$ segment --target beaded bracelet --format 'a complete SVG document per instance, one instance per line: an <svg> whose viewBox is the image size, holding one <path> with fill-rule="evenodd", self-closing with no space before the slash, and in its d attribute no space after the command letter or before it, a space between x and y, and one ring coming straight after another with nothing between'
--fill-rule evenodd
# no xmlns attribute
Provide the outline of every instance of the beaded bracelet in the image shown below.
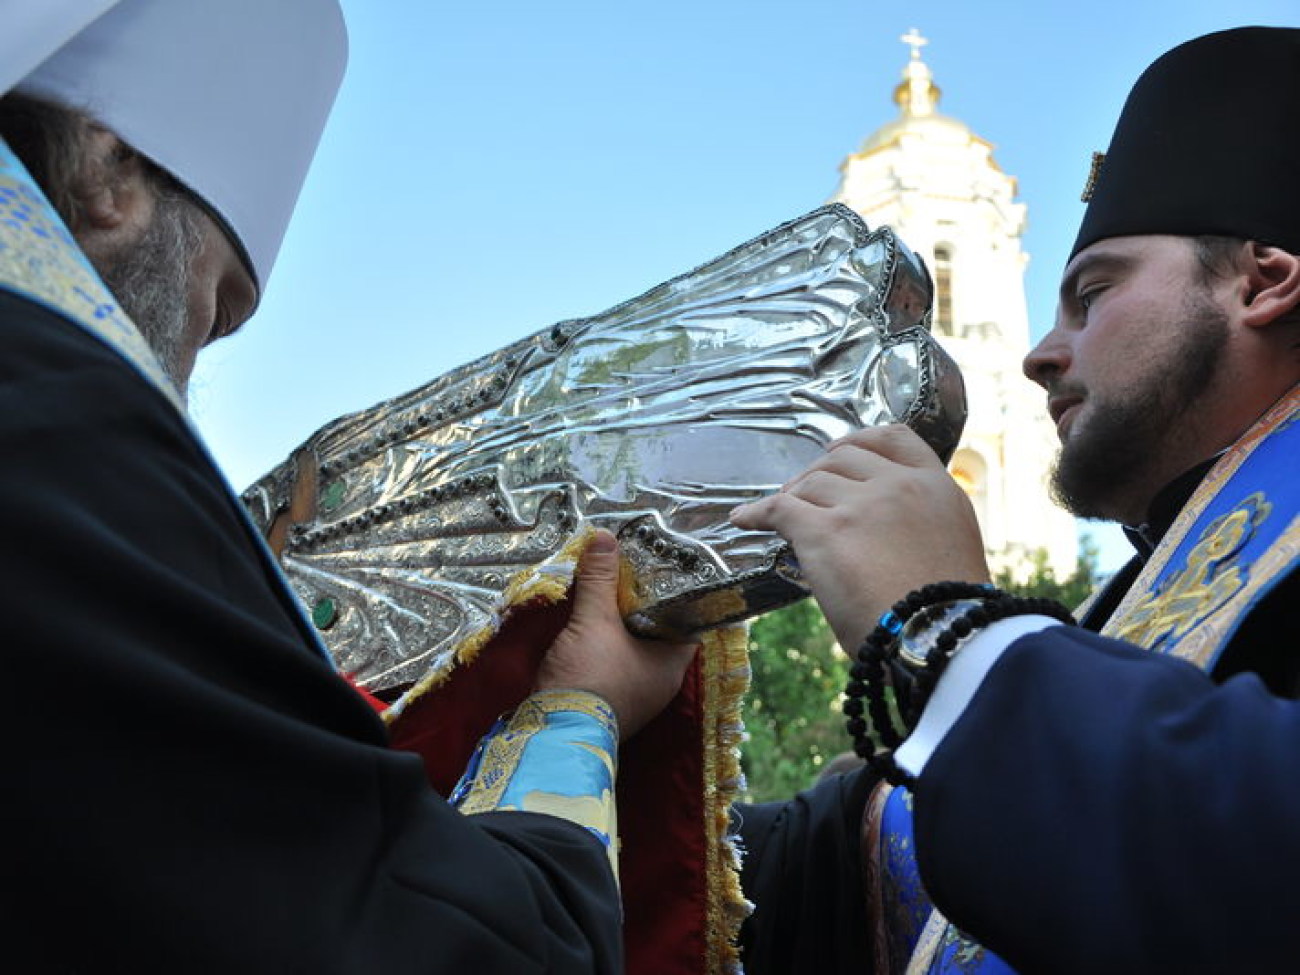
<svg viewBox="0 0 1300 975"><path fill-rule="evenodd" d="M973 633L995 621L1017 615L1045 615L1069 624L1075 623L1069 612L1056 601L1035 597L1015 597L989 584L941 582L918 588L885 612L859 648L845 692L846 728L853 740L855 752L892 785L911 785L912 777L897 767L893 753L915 726L937 682L963 641ZM905 628L929 634L942 618L957 611L936 633L922 662L915 654L900 653ZM886 695L886 683L894 688L898 724ZM882 747L878 747L868 733L873 727ZM870 716L870 726L862 715Z"/></svg>

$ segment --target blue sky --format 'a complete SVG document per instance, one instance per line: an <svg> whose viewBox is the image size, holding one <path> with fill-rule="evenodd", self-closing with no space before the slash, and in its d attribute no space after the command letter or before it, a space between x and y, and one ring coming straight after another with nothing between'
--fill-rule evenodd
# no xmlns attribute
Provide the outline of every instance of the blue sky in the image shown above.
<svg viewBox="0 0 1300 975"><path fill-rule="evenodd" d="M898 37L916 26L930 41L923 54L944 94L939 108L994 144L997 163L1019 181L1020 199L1029 206L1027 296L1035 336L1051 319L1056 279L1083 210L1078 200L1092 150L1103 150L1128 87L1146 64L1172 45L1210 30L1251 23L1300 26L1296 0L1159 0L1073 4L1002 0L945 0L909 5L852 0L696 0L448 3L425 0L342 0L351 38L349 70L261 309L243 332L205 352L192 392L194 416L233 483L242 489L330 418L386 399L559 319L595 314L827 200L838 186L838 166L874 129L896 116L891 94L909 53Z"/></svg>

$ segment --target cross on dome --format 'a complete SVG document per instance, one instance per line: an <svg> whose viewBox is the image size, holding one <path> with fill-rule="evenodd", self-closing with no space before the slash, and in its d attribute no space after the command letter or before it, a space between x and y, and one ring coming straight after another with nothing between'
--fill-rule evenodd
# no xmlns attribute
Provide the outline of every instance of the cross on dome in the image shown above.
<svg viewBox="0 0 1300 975"><path fill-rule="evenodd" d="M929 41L914 27L898 39L911 47L911 56L903 71L903 81L895 91L895 100L902 109L905 116L922 117L934 114L940 93L934 82L930 67L921 59L920 50Z"/></svg>
<svg viewBox="0 0 1300 975"><path fill-rule="evenodd" d="M914 60L920 60L920 49L930 42L918 32L917 28L912 27L907 34L902 35L899 40L911 47L911 58Z"/></svg>

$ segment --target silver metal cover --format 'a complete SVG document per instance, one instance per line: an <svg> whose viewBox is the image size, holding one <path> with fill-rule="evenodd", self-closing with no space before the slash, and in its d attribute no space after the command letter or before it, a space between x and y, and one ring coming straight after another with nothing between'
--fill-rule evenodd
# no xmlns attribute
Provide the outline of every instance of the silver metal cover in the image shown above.
<svg viewBox="0 0 1300 975"><path fill-rule="evenodd" d="M310 608L340 666L373 690L401 687L447 661L461 639L496 624L507 585L517 573L553 558L585 523L616 533L626 562L624 615L632 629L650 635L679 636L757 614L807 595L791 551L773 534L737 530L727 519L732 506L771 492L814 460L828 442L862 426L900 422L910 425L945 459L954 451L965 420L965 397L958 368L929 334L930 278L923 264L885 227L872 232L851 209L833 204L796 219L598 316L554 325L409 393L326 425L285 463L250 487L243 498L278 553L293 586Z"/></svg>

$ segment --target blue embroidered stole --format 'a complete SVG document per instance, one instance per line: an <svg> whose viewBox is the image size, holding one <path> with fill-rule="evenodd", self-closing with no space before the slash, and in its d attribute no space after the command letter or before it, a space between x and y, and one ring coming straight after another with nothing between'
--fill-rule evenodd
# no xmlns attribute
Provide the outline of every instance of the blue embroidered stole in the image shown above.
<svg viewBox="0 0 1300 975"><path fill-rule="evenodd" d="M1261 597L1296 567L1300 554L1300 483L1295 476L1295 458L1300 455L1300 387L1296 387L1280 400L1255 426L1220 458L1193 495L1102 630L1102 634L1185 659L1210 672L1235 631Z"/></svg>
<svg viewBox="0 0 1300 975"><path fill-rule="evenodd" d="M1101 634L1188 660L1209 672L1250 610L1300 563L1300 481L1294 476L1295 460L1300 451L1300 385L1283 397L1217 462L1190 499L1103 628ZM1000 958L965 936L932 907L920 883L912 830L911 793L881 784L868 811L868 875L880 904L875 934L876 972L906 971L909 975L964 973L995 975L1013 971Z"/></svg>

